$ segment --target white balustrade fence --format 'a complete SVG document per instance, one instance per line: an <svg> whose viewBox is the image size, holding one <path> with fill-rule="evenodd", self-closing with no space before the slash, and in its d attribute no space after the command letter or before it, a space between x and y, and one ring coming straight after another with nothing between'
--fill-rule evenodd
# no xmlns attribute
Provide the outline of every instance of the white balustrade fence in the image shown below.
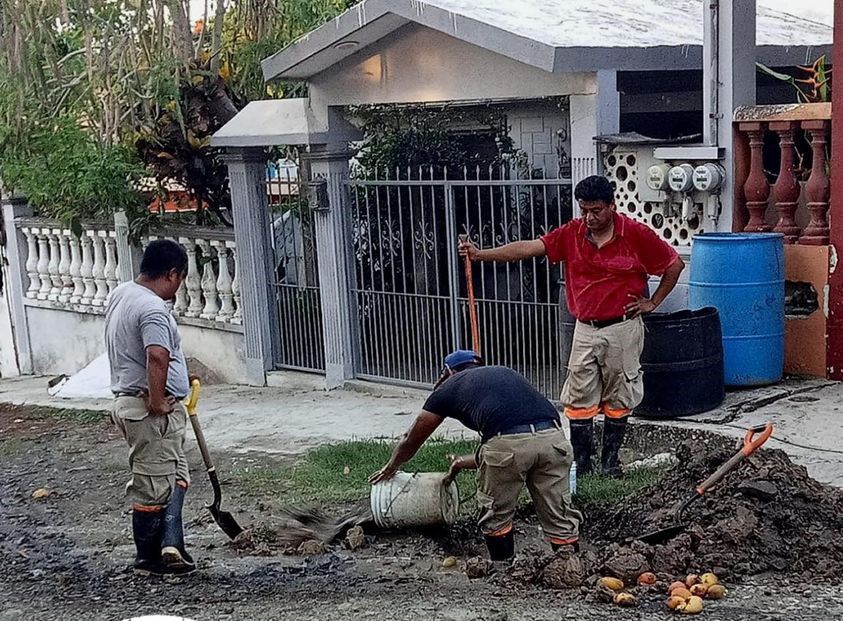
<svg viewBox="0 0 843 621"><path fill-rule="evenodd" d="M17 220L17 226L24 238L26 282L25 287L25 304L85 313L104 314L108 296L123 279L117 249L118 237L113 227L87 225L79 237L55 221L35 218ZM235 243L233 232L191 228L153 234L143 239L144 248L152 239L171 239L183 245L188 253L188 275L177 294L174 306L175 314L189 323L212 327L242 326L242 315Z"/></svg>
<svg viewBox="0 0 843 621"><path fill-rule="evenodd" d="M56 223L22 220L19 228L25 239L27 255L25 263L28 285L25 294L27 300L42 302L46 305L84 312L102 312L109 294L117 286L119 270L116 248L116 233L106 228L93 227L85 230L80 237Z"/></svg>
<svg viewBox="0 0 843 621"><path fill-rule="evenodd" d="M184 234L175 233L151 235L143 239L144 247L153 239L171 239L178 242L186 249L188 257L188 273L184 282L177 292L173 310L177 316L189 319L195 319L224 324L242 325L242 315L239 280L237 271L236 246L233 236L216 231L192 229Z"/></svg>

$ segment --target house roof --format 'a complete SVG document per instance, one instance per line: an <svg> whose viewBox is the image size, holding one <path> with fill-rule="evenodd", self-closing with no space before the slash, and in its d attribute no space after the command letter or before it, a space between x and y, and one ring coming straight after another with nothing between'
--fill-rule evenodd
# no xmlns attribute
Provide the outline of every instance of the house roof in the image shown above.
<svg viewBox="0 0 843 621"><path fill-rule="evenodd" d="M703 31L703 8L705 0L507 0L365 0L262 62L265 79L307 79L391 33L410 23L416 23L550 72L690 68L700 66ZM833 39L832 26L773 9L765 0L758 0L756 42L759 47L759 61L774 65L804 62L811 56L827 51Z"/></svg>

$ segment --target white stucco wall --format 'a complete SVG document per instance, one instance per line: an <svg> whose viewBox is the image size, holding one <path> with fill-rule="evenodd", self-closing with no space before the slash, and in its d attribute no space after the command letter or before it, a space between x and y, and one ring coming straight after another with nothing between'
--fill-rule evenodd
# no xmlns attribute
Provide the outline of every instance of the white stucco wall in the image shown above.
<svg viewBox="0 0 843 621"><path fill-rule="evenodd" d="M547 96L596 93L596 75L587 73L555 75L491 52L422 26L411 25L350 57L345 61L309 80L311 105L316 114L323 114L327 105L356 105L378 103L407 103L519 98L533 99Z"/></svg>
<svg viewBox="0 0 843 621"><path fill-rule="evenodd" d="M0 377L13 377L19 375L19 371L15 349L9 307L9 299L6 294L6 288L2 294L0 294Z"/></svg>
<svg viewBox="0 0 843 621"><path fill-rule="evenodd" d="M526 102L507 106L507 120L514 147L525 153L531 168L544 170L545 178L553 179L559 178L560 156L563 152L568 159L568 168L570 168L570 156L571 150L569 137L570 133L568 111L560 108L552 103L540 103Z"/></svg>
<svg viewBox="0 0 843 621"><path fill-rule="evenodd" d="M80 370L105 351L104 334L104 319L102 315L85 314L53 309L28 306L26 310L29 327L34 373L46 375L72 374ZM189 325L180 325L186 357L197 359L214 372L226 383L248 383L244 361L244 340L242 334Z"/></svg>

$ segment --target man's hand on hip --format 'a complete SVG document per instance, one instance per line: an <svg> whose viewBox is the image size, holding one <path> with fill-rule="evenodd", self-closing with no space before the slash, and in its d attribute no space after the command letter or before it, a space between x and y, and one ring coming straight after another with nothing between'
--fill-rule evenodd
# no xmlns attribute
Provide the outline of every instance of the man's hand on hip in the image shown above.
<svg viewBox="0 0 843 621"><path fill-rule="evenodd" d="M156 398L154 399L147 397L146 402L147 410L154 415L167 415L173 411L175 406L176 400L173 396L165 396L162 398Z"/></svg>
<svg viewBox="0 0 843 621"><path fill-rule="evenodd" d="M644 297L637 297L631 294L629 296L636 299L626 305L624 309L627 317L632 318L642 315L648 314L656 310L657 306L651 299Z"/></svg>

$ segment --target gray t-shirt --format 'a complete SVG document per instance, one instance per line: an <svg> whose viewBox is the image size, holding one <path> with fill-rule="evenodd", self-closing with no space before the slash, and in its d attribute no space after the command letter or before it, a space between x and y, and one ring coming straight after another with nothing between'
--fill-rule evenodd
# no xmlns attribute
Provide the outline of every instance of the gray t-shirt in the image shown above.
<svg viewBox="0 0 843 621"><path fill-rule="evenodd" d="M111 294L106 311L106 342L111 372L111 389L113 393L135 393L148 390L146 362L146 348L153 345L161 346L170 352L170 361L166 389L169 394L180 399L186 397L189 391L189 382L186 361L181 348L181 339L175 319L169 311L167 304L151 290L134 282L120 284Z"/></svg>

